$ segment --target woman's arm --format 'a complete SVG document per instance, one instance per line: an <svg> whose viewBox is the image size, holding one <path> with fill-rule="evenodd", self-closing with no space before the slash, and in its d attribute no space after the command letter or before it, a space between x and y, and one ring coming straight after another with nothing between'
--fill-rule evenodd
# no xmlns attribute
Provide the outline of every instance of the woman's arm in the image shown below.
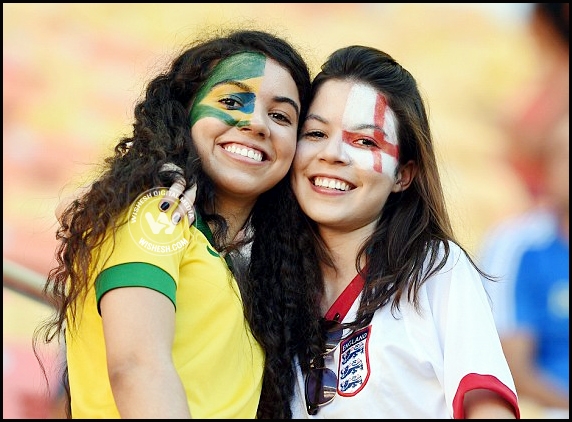
<svg viewBox="0 0 572 422"><path fill-rule="evenodd" d="M511 405L499 395L492 391L483 389L477 389L466 392L464 400L465 419L516 419L512 405Z"/></svg>
<svg viewBox="0 0 572 422"><path fill-rule="evenodd" d="M100 306L105 338L109 378L116 403L122 418L152 418L171 419L191 417L184 388L172 361L172 350L175 328L175 309L173 303L164 295L152 289L141 287L121 287L107 292L100 301Z"/></svg>

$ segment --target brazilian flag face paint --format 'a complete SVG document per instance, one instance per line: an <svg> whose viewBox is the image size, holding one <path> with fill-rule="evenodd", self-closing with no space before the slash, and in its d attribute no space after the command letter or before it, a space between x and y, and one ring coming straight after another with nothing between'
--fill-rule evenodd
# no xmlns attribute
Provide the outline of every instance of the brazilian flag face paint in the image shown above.
<svg viewBox="0 0 572 422"><path fill-rule="evenodd" d="M199 91L190 112L190 121L191 127L200 119L206 117L215 117L230 126L240 126L247 125L254 110L256 95L260 87L265 70L266 58L263 54L247 52L231 56L218 63L211 75Z"/></svg>

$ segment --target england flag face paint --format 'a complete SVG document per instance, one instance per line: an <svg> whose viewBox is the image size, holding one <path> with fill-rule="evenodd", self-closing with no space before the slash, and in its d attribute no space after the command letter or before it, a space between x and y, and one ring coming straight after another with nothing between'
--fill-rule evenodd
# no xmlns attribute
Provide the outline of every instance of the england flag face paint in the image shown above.
<svg viewBox="0 0 572 422"><path fill-rule="evenodd" d="M385 97L370 86L362 84L355 84L349 92L343 117L342 123L344 143L348 146L349 154L355 156L356 163L366 164L376 172L394 175L398 162L398 146L395 117L392 110L388 107ZM351 147L362 138L367 133L376 147L369 149L369 154L364 150Z"/></svg>
<svg viewBox="0 0 572 422"><path fill-rule="evenodd" d="M385 96L369 85L345 80L329 80L322 85L314 97L301 133L293 166L292 179L294 191L305 213L322 227L353 230L357 227L374 226L390 193L397 190L396 175L399 153L397 134L397 121L394 113L388 105Z"/></svg>

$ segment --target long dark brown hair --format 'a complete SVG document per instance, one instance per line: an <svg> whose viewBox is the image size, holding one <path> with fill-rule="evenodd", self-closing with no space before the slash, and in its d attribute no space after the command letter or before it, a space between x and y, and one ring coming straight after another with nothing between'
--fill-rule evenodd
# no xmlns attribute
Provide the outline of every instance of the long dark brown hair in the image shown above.
<svg viewBox="0 0 572 422"><path fill-rule="evenodd" d="M395 312L403 295L418 309L418 291L425 281L444 266L450 253L450 242L458 243L454 236L447 210L439 174L427 112L416 81L412 75L387 53L370 47L355 45L339 49L331 54L313 81L313 95L328 80L345 80L367 84L385 96L398 121L399 159L400 167L412 160L418 169L411 185L406 190L390 194L380 214L376 228L358 252L355 263L357 271L362 273L365 283L356 320L348 326L356 329L368 325L377 309L387 305ZM298 218L303 221L298 228L298 249L303 256L301 266L294 277L304 277L308 282L307 289L312 289L309 306L316 311L313 319L305 322L308 337L319 334L320 300L323 294L322 275L319 264L334 266L333 260L318 234L315 223L298 210ZM319 349L309 349L314 344L302 344L298 351L302 368L306 369L311 357L319 353ZM486 278L492 278L478 268L465 249L461 248L477 271ZM361 266L360 262L367 262L367 271ZM444 254L439 256L440 247Z"/></svg>

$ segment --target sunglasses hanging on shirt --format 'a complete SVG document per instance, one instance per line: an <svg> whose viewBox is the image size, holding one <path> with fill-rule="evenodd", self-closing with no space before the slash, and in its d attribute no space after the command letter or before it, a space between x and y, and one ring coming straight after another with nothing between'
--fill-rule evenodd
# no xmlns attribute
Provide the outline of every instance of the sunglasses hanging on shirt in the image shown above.
<svg viewBox="0 0 572 422"><path fill-rule="evenodd" d="M337 321L322 319L321 323L325 338L325 350L319 355L314 357L310 363L310 369L306 375L305 384L305 393L308 415L317 415L319 407L331 403L336 396L338 379L336 374L330 369L325 366L324 358L334 352L339 345L343 335L343 325Z"/></svg>

